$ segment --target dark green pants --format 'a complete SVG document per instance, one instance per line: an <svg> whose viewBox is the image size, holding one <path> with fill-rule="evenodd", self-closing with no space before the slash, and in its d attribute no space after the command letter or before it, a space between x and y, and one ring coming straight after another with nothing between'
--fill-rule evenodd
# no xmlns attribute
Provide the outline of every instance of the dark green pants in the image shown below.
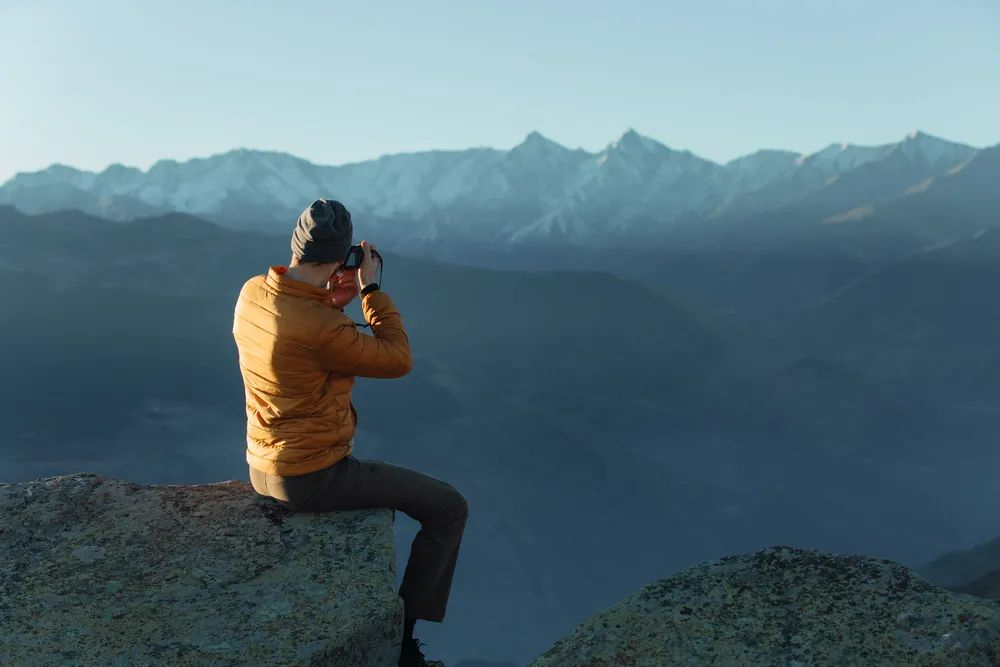
<svg viewBox="0 0 1000 667"><path fill-rule="evenodd" d="M405 617L439 622L443 620L468 512L467 500L456 488L446 482L414 470L375 459L361 459L349 455L332 466L300 476L282 476L264 473L249 467L250 481L257 492L274 498L293 511L322 512L346 509L389 508L402 511L422 525L414 539L399 591L404 601Z"/></svg>

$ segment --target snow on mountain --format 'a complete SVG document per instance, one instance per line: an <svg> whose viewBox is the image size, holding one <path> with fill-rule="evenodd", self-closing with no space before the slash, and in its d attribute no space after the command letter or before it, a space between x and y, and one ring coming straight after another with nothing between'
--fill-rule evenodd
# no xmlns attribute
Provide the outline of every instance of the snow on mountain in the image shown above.
<svg viewBox="0 0 1000 667"><path fill-rule="evenodd" d="M786 176L796 169L800 163L802 155L791 151L765 149L734 159L724 165L730 183L731 195L754 190L782 177Z"/></svg>
<svg viewBox="0 0 1000 667"><path fill-rule="evenodd" d="M674 150L630 128L596 155L580 152L568 167L563 184L564 196L531 220L524 221L509 230L511 242L539 239L584 244L612 233L655 233L657 225L670 221L687 210L703 210L706 201L714 197L714 185L710 176L722 168L717 164L698 157L687 151Z"/></svg>
<svg viewBox="0 0 1000 667"><path fill-rule="evenodd" d="M69 166L56 163L42 170L35 172L22 172L15 175L4 187L10 186L24 188L44 187L56 184L73 186L82 190L87 190L93 185L96 175L92 172L82 171Z"/></svg>
<svg viewBox="0 0 1000 667"><path fill-rule="evenodd" d="M536 131L531 131L523 141L508 152L509 157L527 164L552 163L568 155L578 151L573 151L545 137Z"/></svg>
<svg viewBox="0 0 1000 667"><path fill-rule="evenodd" d="M814 154L803 156L800 160L801 164L814 166L830 176L836 175L856 168L864 164L885 158L894 151L901 151L910 159L920 158L932 165L953 166L969 158L977 151L973 148L962 144L947 141L915 130L900 142L871 146L862 146L843 143L830 145Z"/></svg>
<svg viewBox="0 0 1000 667"><path fill-rule="evenodd" d="M856 168L860 165L885 157L897 144L887 144L876 146L860 146L846 143L831 144L820 151L800 157L800 165L814 167L829 177Z"/></svg>
<svg viewBox="0 0 1000 667"><path fill-rule="evenodd" d="M522 192L531 191L550 208L557 206L563 199L579 188L580 174L586 163L594 159L594 155L581 149L569 149L543 136L537 132L531 132L523 141L508 152L503 163L503 169L508 180Z"/></svg>
<svg viewBox="0 0 1000 667"><path fill-rule="evenodd" d="M499 160L504 152L493 149L477 148L461 151L433 151L386 156L370 161L334 167L320 167L322 187L308 201L318 196L341 198L353 208L358 208L380 217L419 216L435 208L451 203L476 181L477 177Z"/></svg>
<svg viewBox="0 0 1000 667"><path fill-rule="evenodd" d="M896 145L896 149L909 159L914 160L921 159L938 171L944 171L972 158L979 151L969 146L949 141L929 135L920 131L915 131L908 135L903 141Z"/></svg>
<svg viewBox="0 0 1000 667"><path fill-rule="evenodd" d="M908 187L953 167L975 154L976 149L915 132L900 142L871 146L861 146L847 143L831 144L820 151L791 158L788 154L772 157L770 179L760 179L722 204L712 215L735 219L744 219L793 204L819 205L829 214L898 196ZM728 163L735 167L752 156ZM843 208L836 202L843 198Z"/></svg>
<svg viewBox="0 0 1000 667"><path fill-rule="evenodd" d="M196 214L226 216L222 205L231 193L238 192L250 202L283 210L301 208L301 200L316 198L309 195L323 185L317 177L315 166L308 162L283 153L239 149L207 158L197 158L182 163L172 160L162 160L152 166L137 191L139 198L151 205Z"/></svg>
<svg viewBox="0 0 1000 667"><path fill-rule="evenodd" d="M203 216L228 226L285 231L310 200L325 196L345 200L353 212L403 239L426 243L450 234L488 244L538 238L582 243L609 233L655 233L680 217L751 214L785 204L826 186L833 178L884 159L895 151L929 166L936 173L971 157L976 149L915 132L900 142L869 147L835 143L815 153L803 156L787 151L763 150L720 165L683 150L675 150L630 128L598 153L565 147L533 131L509 151L489 148L396 154L356 163L325 167L281 152L241 149L188 161L161 160L145 171L116 164L97 174L57 164L35 173L21 173L0 187L0 201L35 213L62 207L123 219L167 210Z"/></svg>

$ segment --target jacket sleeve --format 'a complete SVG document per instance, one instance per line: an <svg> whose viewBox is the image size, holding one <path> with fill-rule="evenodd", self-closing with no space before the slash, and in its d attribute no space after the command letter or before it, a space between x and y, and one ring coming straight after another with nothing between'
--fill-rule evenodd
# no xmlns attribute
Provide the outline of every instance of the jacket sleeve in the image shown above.
<svg viewBox="0 0 1000 667"><path fill-rule="evenodd" d="M382 378L392 378L404 376L412 370L412 360L408 337L403 325L402 318L391 298L380 288L362 297L362 309L367 320L371 325L373 335L364 334L351 322L336 321L326 324L320 329L318 337L318 356L321 367L325 370L347 375Z"/></svg>

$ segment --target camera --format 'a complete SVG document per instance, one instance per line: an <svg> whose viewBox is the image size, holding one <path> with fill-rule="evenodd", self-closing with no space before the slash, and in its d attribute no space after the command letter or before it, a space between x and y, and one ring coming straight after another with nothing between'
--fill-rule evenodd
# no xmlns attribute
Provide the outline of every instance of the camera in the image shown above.
<svg viewBox="0 0 1000 667"><path fill-rule="evenodd" d="M361 245L351 245L349 249L345 260L342 266L343 270L357 270L362 264L364 257L364 252ZM378 259L380 266L382 261L381 256L374 249L370 249L372 257Z"/></svg>

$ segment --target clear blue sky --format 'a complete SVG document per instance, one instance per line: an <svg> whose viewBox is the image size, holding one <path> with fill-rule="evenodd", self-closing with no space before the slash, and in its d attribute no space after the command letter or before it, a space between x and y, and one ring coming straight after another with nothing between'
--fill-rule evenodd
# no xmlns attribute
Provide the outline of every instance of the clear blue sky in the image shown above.
<svg viewBox="0 0 1000 667"><path fill-rule="evenodd" d="M94 170L115 162L147 168L159 158L187 159L244 147L286 151L326 165L358 161L388 153L483 146L510 148L534 129L567 146L598 150L630 127L670 145L722 162L762 147L812 151L834 141L868 144L897 140L916 129L979 146L1000 143L1000 0L771 0L658 2L516 1L414 2L140 2L0 0L0 179L57 162Z"/></svg>

